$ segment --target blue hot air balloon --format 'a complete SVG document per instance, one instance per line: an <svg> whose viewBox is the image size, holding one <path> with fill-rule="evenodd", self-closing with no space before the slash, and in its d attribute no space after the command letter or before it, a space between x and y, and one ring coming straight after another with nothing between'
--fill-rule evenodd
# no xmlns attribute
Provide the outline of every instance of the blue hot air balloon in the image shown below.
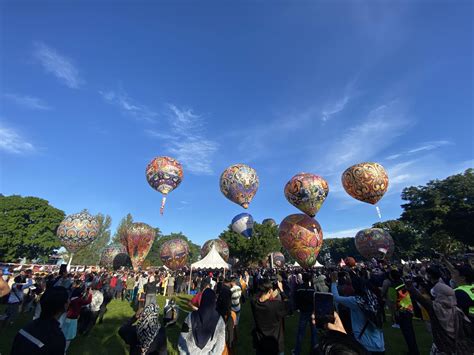
<svg viewBox="0 0 474 355"><path fill-rule="evenodd" d="M232 230L237 233L247 238L251 238L253 231L254 220L253 218L250 214L246 213L241 213L233 218L232 223Z"/></svg>

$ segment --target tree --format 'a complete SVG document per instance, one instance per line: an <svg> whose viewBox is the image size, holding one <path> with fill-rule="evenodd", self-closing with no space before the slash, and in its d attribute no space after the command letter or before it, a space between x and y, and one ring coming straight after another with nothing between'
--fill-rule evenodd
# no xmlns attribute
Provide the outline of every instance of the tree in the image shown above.
<svg viewBox="0 0 474 355"><path fill-rule="evenodd" d="M50 205L48 201L35 197L22 197L18 195L0 196L0 254L3 261L13 262L22 257L29 259L41 259L45 262L53 251L61 246L59 240L56 236L56 231L60 223L65 217L65 212Z"/></svg>
<svg viewBox="0 0 474 355"><path fill-rule="evenodd" d="M253 263L258 263L265 259L270 252L283 251L278 235L278 227L276 226L266 225L255 223L252 237L248 239L233 231L230 226L218 236L227 243L229 247L230 255L239 259L241 263L245 265Z"/></svg>
<svg viewBox="0 0 474 355"><path fill-rule="evenodd" d="M128 229L132 224L133 223L133 219L132 215L129 213L124 217L122 218L119 224L113 237L112 243L115 244L122 244L122 240L125 236L126 233Z"/></svg>
<svg viewBox="0 0 474 355"><path fill-rule="evenodd" d="M408 203L401 205L404 210L400 220L410 224L421 233L423 241L445 253L460 251L461 243L467 245L474 246L473 232L474 228L474 169L468 169L464 173L451 176L443 180L436 180L428 182L426 186L410 187L404 189L402 193L402 199Z"/></svg>
<svg viewBox="0 0 474 355"><path fill-rule="evenodd" d="M82 249L78 252L74 254L73 263L79 265L96 265L99 263L102 251L106 247L110 240L111 234L110 228L112 220L109 215L104 216L104 215L100 213L95 216L99 223L99 229L97 237L91 244Z"/></svg>
<svg viewBox="0 0 474 355"><path fill-rule="evenodd" d="M160 257L160 250L162 245L167 241L174 239L182 239L187 243L189 247L189 251L188 262L192 263L198 260L200 255L200 246L195 244L185 236L182 232L176 233L172 233L168 235L161 235L160 231L157 228L157 238L153 244L151 249L145 261L149 261L150 265L157 266L162 266L163 264Z"/></svg>

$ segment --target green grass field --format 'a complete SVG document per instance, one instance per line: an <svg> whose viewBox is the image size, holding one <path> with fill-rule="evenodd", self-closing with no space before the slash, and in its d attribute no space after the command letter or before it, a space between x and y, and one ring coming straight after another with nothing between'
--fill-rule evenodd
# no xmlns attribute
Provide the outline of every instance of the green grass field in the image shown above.
<svg viewBox="0 0 474 355"><path fill-rule="evenodd" d="M113 300L109 306L103 324L96 325L88 337L79 336L71 344L68 354L75 355L95 355L106 354L123 355L128 354L128 349L117 333L119 326L135 312L127 302ZM237 354L254 354L250 333L253 326L252 315L248 301L243 307L238 332L238 341ZM0 355L9 354L13 338L18 330L32 318L31 314L21 314L14 326L3 329L0 333ZM386 348L386 353L395 355L406 354L406 346L400 330L391 328L389 324L384 329ZM296 314L285 319L285 353L290 355L295 343L298 315ZM421 354L428 354L431 344L431 337L425 329L424 324L420 321L414 321L415 330L419 348ZM167 329L168 347L169 354L177 354L177 341L181 324L187 313L181 311L178 325ZM190 310L187 306L188 296L182 295L177 297L178 306L184 310ZM303 353L308 355L310 346L309 328L303 346ZM165 297L158 296L158 303L162 311L165 301ZM3 314L4 305L0 309Z"/></svg>

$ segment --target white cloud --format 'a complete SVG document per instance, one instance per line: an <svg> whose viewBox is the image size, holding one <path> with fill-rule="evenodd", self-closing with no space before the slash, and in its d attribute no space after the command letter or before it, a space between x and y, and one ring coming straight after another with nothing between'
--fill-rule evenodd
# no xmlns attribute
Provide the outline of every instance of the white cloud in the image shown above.
<svg viewBox="0 0 474 355"><path fill-rule="evenodd" d="M393 160L418 153L423 152L434 150L444 146L450 145L454 144L450 141L446 140L440 140L436 141L432 141L426 142L421 143L416 147L404 152L391 155L385 158L388 160Z"/></svg>
<svg viewBox="0 0 474 355"><path fill-rule="evenodd" d="M127 95L122 89L118 92L114 91L99 91L99 93L103 98L106 102L119 108L122 113L129 116L133 117L139 120L150 122L155 122L155 119L159 114L150 109L146 106L138 103Z"/></svg>
<svg viewBox="0 0 474 355"><path fill-rule="evenodd" d="M332 173L353 164L368 161L392 144L405 130L410 125L410 121L402 113L398 103L395 101L388 104L379 106L369 113L368 117L346 131L341 138L333 141L330 145L326 153L326 158L320 169L326 173Z"/></svg>
<svg viewBox="0 0 474 355"><path fill-rule="evenodd" d="M368 227L357 227L359 228L355 228L343 230L332 232L324 233L324 237L325 239L334 238L338 238L353 237L361 230L366 228Z"/></svg>
<svg viewBox="0 0 474 355"><path fill-rule="evenodd" d="M78 70L70 59L60 54L54 49L41 42L36 42L35 44L34 55L41 63L45 71L52 74L64 84L70 88L78 89L84 82L80 76Z"/></svg>
<svg viewBox="0 0 474 355"><path fill-rule="evenodd" d="M52 108L48 105L42 100L38 98L30 96L23 96L15 94L9 93L3 95L5 98L20 106L28 109L37 110L49 110Z"/></svg>
<svg viewBox="0 0 474 355"><path fill-rule="evenodd" d="M32 143L29 142L17 132L14 130L0 125L0 149L9 153L21 154L26 153L34 152L35 148Z"/></svg>
<svg viewBox="0 0 474 355"><path fill-rule="evenodd" d="M206 138L204 134L204 123L199 115L195 114L191 109L183 109L173 105L168 105L169 111L168 117L170 126L170 132L164 131L146 130L145 132L150 136L167 141L169 154L182 163L187 170L195 174L209 175L213 173L212 166L212 158L219 145L214 141Z"/></svg>
<svg viewBox="0 0 474 355"><path fill-rule="evenodd" d="M335 102L325 108L321 113L322 117L321 120L324 122L328 121L332 116L337 114L344 110L344 109L349 102L351 98L348 94L345 94L344 96Z"/></svg>

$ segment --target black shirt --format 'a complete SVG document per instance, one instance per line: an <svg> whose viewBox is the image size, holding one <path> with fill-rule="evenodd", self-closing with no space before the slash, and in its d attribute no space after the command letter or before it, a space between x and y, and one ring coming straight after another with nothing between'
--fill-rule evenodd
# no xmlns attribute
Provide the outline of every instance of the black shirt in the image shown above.
<svg viewBox="0 0 474 355"><path fill-rule="evenodd" d="M264 302L260 302L258 299L252 300L251 305L253 315L255 324L255 328L253 332L254 348L267 354L277 354L284 351L284 334L283 319L288 313L288 303L285 295L281 294L283 300L268 300Z"/></svg>
<svg viewBox="0 0 474 355"><path fill-rule="evenodd" d="M295 293L295 298L296 308L300 310L302 312L312 312L314 307L313 306L314 289L309 287L309 285L300 285L297 289Z"/></svg>
<svg viewBox="0 0 474 355"><path fill-rule="evenodd" d="M56 319L43 319L39 318L29 323L22 329L16 335L12 346L11 355L22 355L26 354L31 355L64 355L66 343L64 335L60 328L59 323Z"/></svg>

